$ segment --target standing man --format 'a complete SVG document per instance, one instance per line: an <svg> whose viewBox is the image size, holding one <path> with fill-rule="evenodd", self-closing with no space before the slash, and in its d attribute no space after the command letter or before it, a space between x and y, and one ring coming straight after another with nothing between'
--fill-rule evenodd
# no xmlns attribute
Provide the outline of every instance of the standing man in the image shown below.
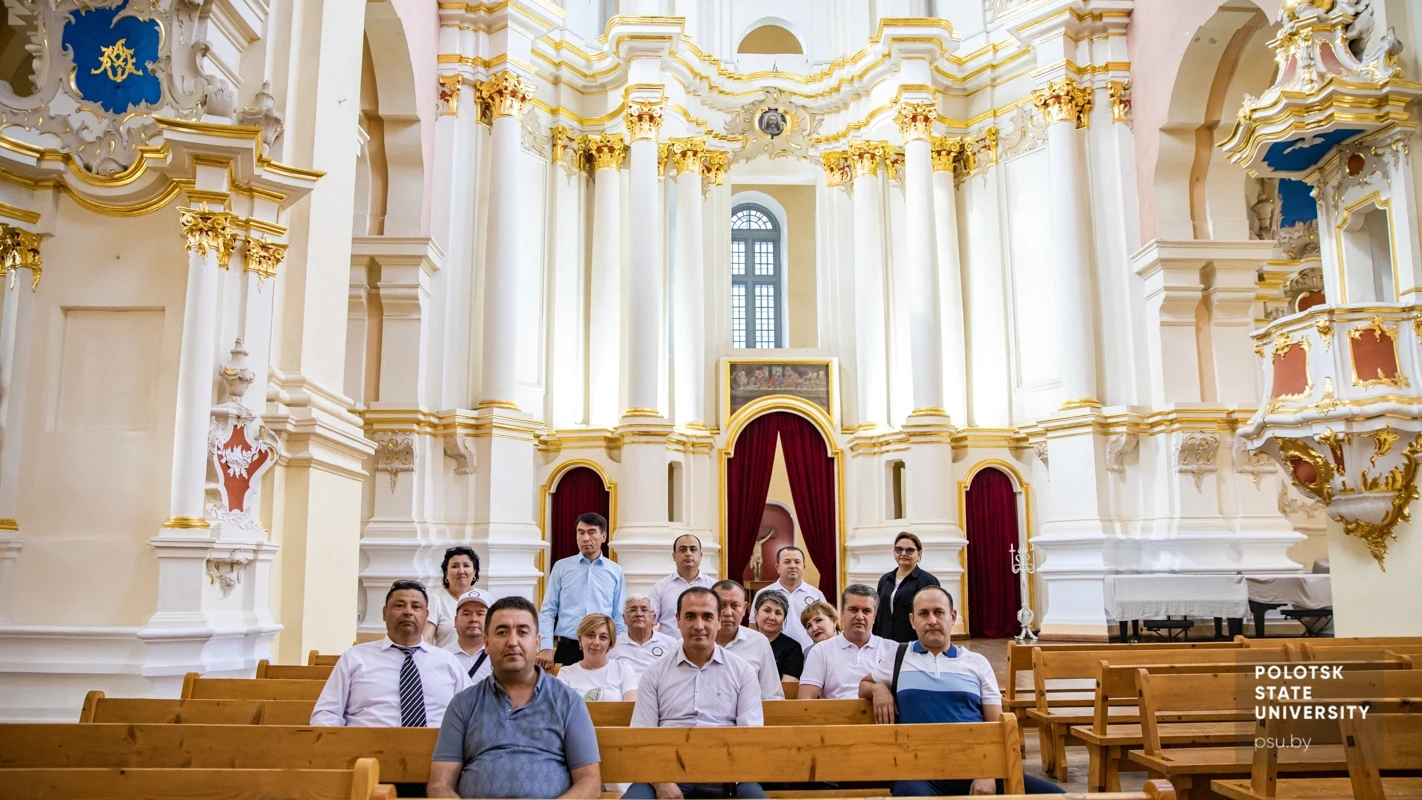
<svg viewBox="0 0 1422 800"><path fill-rule="evenodd" d="M446 648L455 655L473 683L481 681L490 674L491 668L485 648L485 620L490 601L487 593L474 587L461 596L457 602L454 624L458 639Z"/></svg>
<svg viewBox="0 0 1422 800"><path fill-rule="evenodd" d="M453 699L445 716L433 754L427 790L427 797L598 798L600 791L600 756L595 732L587 707L578 693L535 666L534 649L538 642L538 619L531 601L514 595L497 600L487 612L488 644L492 675Z"/></svg>
<svg viewBox="0 0 1422 800"><path fill-rule="evenodd" d="M751 666L716 643L721 603L713 590L697 587L686 590L678 599L677 619L682 641L672 656L655 661L645 672L639 684L631 722L631 727L758 727L764 725L759 687ZM623 798L767 798L759 784L668 784L633 784Z"/></svg>
<svg viewBox="0 0 1422 800"><path fill-rule="evenodd" d="M593 613L606 614L614 620L618 636L626 632L622 617L623 598L626 594L625 579L621 568L601 553L601 548L607 537L607 520L598 513L584 513L577 519L576 532L579 554L558 560L549 573L548 584L539 619L542 648L537 657L538 665L548 669L555 663L569 665L582 660L582 652L577 637L577 630L584 616Z"/></svg>
<svg viewBox="0 0 1422 800"><path fill-rule="evenodd" d="M759 596L769 591L778 591L785 594L790 604L782 632L798 642L802 649L809 647L813 642L800 619L801 610L815 602L826 602L825 595L817 588L806 583L802 580L805 564L803 551L793 545L778 549L776 559L779 577L777 582L763 588L757 593L754 607L759 608Z"/></svg>
<svg viewBox="0 0 1422 800"><path fill-rule="evenodd" d="M913 596L911 622L919 641L884 648L878 663L860 682L859 697L872 698L876 720L879 724L903 724L997 722L1001 715L1001 694L991 665L983 656L952 645L950 632L957 615L948 592L937 585L921 589ZM971 780L898 781L892 789L895 796L939 796L1001 794L1003 787L991 778ZM1023 776L1027 794L1064 793L1057 785L1033 776Z"/></svg>
<svg viewBox="0 0 1422 800"><path fill-rule="evenodd" d="M634 594L628 596L624 608L624 615L627 631L626 636L619 636L615 645L608 654L609 659L621 661L629 667L638 678L656 660L670 653L679 646L679 640L659 630L654 630L655 617L652 610L652 600L646 595Z"/></svg>
<svg viewBox="0 0 1422 800"><path fill-rule="evenodd" d="M699 537L685 533L674 541L673 552L676 571L660 580L652 587L650 595L659 631L673 638L680 637L676 616L676 601L682 592L694 586L710 588L714 582L700 570L703 553Z"/></svg>
<svg viewBox="0 0 1422 800"><path fill-rule="evenodd" d="M859 681L871 671L885 650L891 648L893 644L872 633L879 596L875 590L863 584L853 584L842 593L843 632L820 643L809 651L798 689L798 699L855 699L859 697Z"/></svg>
<svg viewBox="0 0 1422 800"><path fill-rule="evenodd" d="M740 624L746 613L747 590L739 583L728 579L713 584L713 591L721 602L719 625L716 635L717 644L747 662L756 673L763 700L785 699L784 690L772 648L768 639L758 631Z"/></svg>
<svg viewBox="0 0 1422 800"><path fill-rule="evenodd" d="M428 596L423 585L416 581L402 580L393 582L381 611L388 635L378 641L354 645L343 653L333 669L312 711L311 726L350 727L439 727L451 698L470 685L469 677L453 654L424 642L422 636L428 617Z"/></svg>

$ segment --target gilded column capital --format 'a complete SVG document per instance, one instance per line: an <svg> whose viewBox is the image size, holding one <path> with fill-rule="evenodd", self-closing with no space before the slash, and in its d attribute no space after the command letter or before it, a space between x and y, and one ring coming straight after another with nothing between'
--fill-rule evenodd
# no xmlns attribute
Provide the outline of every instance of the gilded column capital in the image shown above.
<svg viewBox="0 0 1422 800"><path fill-rule="evenodd" d="M506 70L497 73L479 85L479 96L488 105L491 115L496 118L502 116L520 117L532 102L535 85L516 73Z"/></svg>
<svg viewBox="0 0 1422 800"><path fill-rule="evenodd" d="M879 173L880 163L884 154L884 145L880 142L850 141L848 148L848 155L852 168L852 174L854 178L870 176L875 176Z"/></svg>
<svg viewBox="0 0 1422 800"><path fill-rule="evenodd" d="M932 167L934 171L940 171L955 172L957 164L964 149L964 141L962 137L936 136L931 138Z"/></svg>
<svg viewBox="0 0 1422 800"><path fill-rule="evenodd" d="M830 187L843 187L851 184L853 177L853 167L848 150L838 150L822 152L822 162L826 177L826 185Z"/></svg>
<svg viewBox="0 0 1422 800"><path fill-rule="evenodd" d="M585 149L592 157L595 170L611 169L620 170L627 153L627 147L623 133L616 134L595 134L585 137L584 142Z"/></svg>
<svg viewBox="0 0 1422 800"><path fill-rule="evenodd" d="M224 210L211 211L204 202L199 208L179 208L180 220L187 248L190 252L204 257L210 252L216 252L218 265L224 269L228 268L231 254L236 242L236 232L232 214Z"/></svg>
<svg viewBox="0 0 1422 800"><path fill-rule="evenodd" d="M656 140L659 134L663 118L662 100L655 101L628 101L625 115L627 128L631 141L646 140Z"/></svg>
<svg viewBox="0 0 1422 800"><path fill-rule="evenodd" d="M931 138L932 128L937 118L938 108L937 103L932 101L915 102L905 101L899 104L896 115L896 122L905 141L926 140Z"/></svg>
<svg viewBox="0 0 1422 800"><path fill-rule="evenodd" d="M8 273L9 279L9 289L14 290L19 269L31 269L31 291L36 289L41 279L42 267L42 257L40 249L40 235L16 226L0 223L0 282Z"/></svg>
<svg viewBox="0 0 1422 800"><path fill-rule="evenodd" d="M687 137L669 139L668 145L678 173L701 173L703 156L706 152L706 139L702 137Z"/></svg>
<svg viewBox="0 0 1422 800"><path fill-rule="evenodd" d="M283 263L289 244L270 242L263 233L260 238L247 237L245 246L246 254L244 270L257 276L259 290L265 280L276 276L278 267Z"/></svg>
<svg viewBox="0 0 1422 800"><path fill-rule="evenodd" d="M1066 121L1070 121L1078 128L1086 127L1093 104L1093 95L1091 87L1081 85L1074 79L1068 76L1050 82L1044 87L1033 90L1031 97L1033 105L1039 109L1049 124Z"/></svg>
<svg viewBox="0 0 1422 800"><path fill-rule="evenodd" d="M1132 103L1129 83L1113 79L1108 86L1113 122L1130 125L1132 121Z"/></svg>
<svg viewBox="0 0 1422 800"><path fill-rule="evenodd" d="M437 112L439 116L455 116L458 112L458 102L463 84L461 75L455 73L438 75L438 97Z"/></svg>
<svg viewBox="0 0 1422 800"><path fill-rule="evenodd" d="M570 129L565 126L560 125L554 127L550 132L550 159L553 163L561 165L567 174L583 171L585 161L582 141L572 133Z"/></svg>
<svg viewBox="0 0 1422 800"><path fill-rule="evenodd" d="M710 186L718 186L723 185L725 175L729 167L729 152L722 150L709 150L704 153L701 164L703 177Z"/></svg>
<svg viewBox="0 0 1422 800"><path fill-rule="evenodd" d="M885 146L883 152L883 157L885 169L888 176L892 181L902 181L906 171L906 161L904 148Z"/></svg>

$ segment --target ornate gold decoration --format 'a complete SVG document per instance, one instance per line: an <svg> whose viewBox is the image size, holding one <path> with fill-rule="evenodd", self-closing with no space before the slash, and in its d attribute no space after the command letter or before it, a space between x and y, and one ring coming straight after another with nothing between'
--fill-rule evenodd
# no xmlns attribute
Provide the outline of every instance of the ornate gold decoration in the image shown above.
<svg viewBox="0 0 1422 800"><path fill-rule="evenodd" d="M844 150L826 151L821 154L822 162L826 177L826 186L831 187L840 187L850 185L852 181L852 168L848 151Z"/></svg>
<svg viewBox="0 0 1422 800"><path fill-rule="evenodd" d="M1341 402L1337 399L1333 382L1331 376L1324 376L1323 389L1319 400L1313 407L1320 413L1327 414L1341 406Z"/></svg>
<svg viewBox="0 0 1422 800"><path fill-rule="evenodd" d="M706 151L706 141L704 137L687 137L685 138L671 138L668 143L671 151L672 158L679 173L700 173L702 158Z"/></svg>
<svg viewBox="0 0 1422 800"><path fill-rule="evenodd" d="M1331 349L1331 344L1333 333L1333 329L1332 318L1325 316L1320 316L1315 321L1315 327L1325 345L1325 351Z"/></svg>
<svg viewBox="0 0 1422 800"><path fill-rule="evenodd" d="M891 181L902 182L905 173L906 163L905 153L902 148L885 145L883 149L883 160L886 173Z"/></svg>
<svg viewBox="0 0 1422 800"><path fill-rule="evenodd" d="M1031 97L1033 105L1039 109L1049 124L1066 121L1070 121L1078 128L1086 128L1093 103L1093 94L1090 87L1080 85L1073 78L1065 77L1050 82L1044 87L1033 90Z"/></svg>
<svg viewBox="0 0 1422 800"><path fill-rule="evenodd" d="M664 142L657 145L657 168L659 177L665 177L667 173L667 167L670 162L671 147L669 143Z"/></svg>
<svg viewBox="0 0 1422 800"><path fill-rule="evenodd" d="M1277 440L1282 459L1292 482L1325 505L1332 501L1333 493L1331 482L1334 476L1334 466L1329 460L1300 440L1283 438ZM1312 467L1313 477L1306 481L1299 477L1299 463L1306 463Z"/></svg>
<svg viewBox="0 0 1422 800"><path fill-rule="evenodd" d="M1334 5L1334 0L1284 0L1281 4L1281 13L1292 19L1300 19L1300 9L1306 6L1313 6L1323 13L1331 11Z"/></svg>
<svg viewBox="0 0 1422 800"><path fill-rule="evenodd" d="M3 281L5 275L9 274L9 289L14 290L20 269L31 269L31 290L36 290L41 278L43 261L40 249L40 235L16 226L0 223L0 281Z"/></svg>
<svg viewBox="0 0 1422 800"><path fill-rule="evenodd" d="M931 138L931 145L932 167L934 171L940 171L955 172L961 153L964 149L964 139L960 137L939 136Z"/></svg>
<svg viewBox="0 0 1422 800"><path fill-rule="evenodd" d="M647 140L655 140L659 134L663 118L662 101L628 101L625 117L630 141Z"/></svg>
<svg viewBox="0 0 1422 800"><path fill-rule="evenodd" d="M705 183L711 186L719 186L723 184L725 175L729 167L729 153L723 150L709 150L704 153L702 160L702 174Z"/></svg>
<svg viewBox="0 0 1422 800"><path fill-rule="evenodd" d="M741 144L732 155L733 161L750 161L763 156L773 160L786 157L813 158L810 151L813 144L819 143L818 133L822 120L821 115L813 114L780 88L771 88L747 98L738 111L732 111L727 118L724 129L725 134Z"/></svg>
<svg viewBox="0 0 1422 800"><path fill-rule="evenodd" d="M266 280L276 276L278 268L283 261L289 245L268 241L264 233L260 238L246 237L246 256L244 270L257 275L259 290Z"/></svg>
<svg viewBox="0 0 1422 800"><path fill-rule="evenodd" d="M903 101L899 104L896 115L896 123L905 141L922 140L930 139L932 134L932 127L937 118L938 108L937 103L932 101L918 102Z"/></svg>
<svg viewBox="0 0 1422 800"><path fill-rule="evenodd" d="M1114 80L1109 82L1108 86L1113 122L1130 125L1132 121L1132 102L1129 91L1129 83L1121 81Z"/></svg>
<svg viewBox="0 0 1422 800"><path fill-rule="evenodd" d="M456 73L438 75L438 100L437 113L441 116L453 116L458 114L458 102L463 85L461 76Z"/></svg>
<svg viewBox="0 0 1422 800"><path fill-rule="evenodd" d="M1373 440L1375 445L1375 450L1370 459L1370 466L1375 466L1377 459L1388 454L1400 439L1400 434L1392 430L1391 425L1364 435Z"/></svg>
<svg viewBox="0 0 1422 800"><path fill-rule="evenodd" d="M1307 352L1311 352L1311 341L1307 339L1297 340L1292 339L1285 331L1280 330L1276 332L1273 338L1273 346L1272 351L1274 355L1283 355L1287 350L1296 345L1301 347Z"/></svg>
<svg viewBox="0 0 1422 800"><path fill-rule="evenodd" d="M551 145L550 156L551 161L564 167L565 171L569 174L584 171L584 152L579 141L566 126L559 125L554 127L550 132L550 141Z"/></svg>
<svg viewBox="0 0 1422 800"><path fill-rule="evenodd" d="M595 170L609 169L620 170L627 153L627 148L623 134L616 134L596 134L587 136L585 140L586 151L591 155Z"/></svg>
<svg viewBox="0 0 1422 800"><path fill-rule="evenodd" d="M113 83L120 83L130 76L141 75L145 73L136 63L135 50L126 46L126 38L121 38L108 47L101 47L100 63L98 67L90 71L90 75L104 73Z"/></svg>
<svg viewBox="0 0 1422 800"><path fill-rule="evenodd" d="M852 164L854 178L877 175L884 155L884 144L880 142L850 141L848 148L849 158Z"/></svg>
<svg viewBox="0 0 1422 800"><path fill-rule="evenodd" d="M1397 341L1398 325L1386 326L1379 315L1374 315L1368 324L1349 329L1349 339L1361 339L1363 331L1372 331L1380 343L1385 339L1391 342L1393 349L1393 361L1397 368L1395 375L1390 377L1383 374L1381 367L1378 368L1376 378L1364 378L1358 373L1356 360L1353 361L1353 385L1367 389L1379 386L1390 386L1396 388L1410 387L1410 380L1404 372L1397 354Z"/></svg>
<svg viewBox="0 0 1422 800"><path fill-rule="evenodd" d="M1343 446L1351 440L1350 434L1345 433L1340 435L1328 426L1323 433L1315 436L1315 440L1329 449L1337 474L1341 475L1346 474L1346 466L1343 454Z"/></svg>
<svg viewBox="0 0 1422 800"><path fill-rule="evenodd" d="M1418 435L1402 453L1402 462L1383 476L1369 480L1365 470L1362 476L1365 491L1395 492L1393 499L1382 519L1376 522L1360 518L1340 520L1345 533L1363 540L1383 571L1388 550L1388 540L1396 537L1395 528L1399 522L1410 521L1410 503L1419 497L1416 477L1418 456L1422 453L1422 435Z"/></svg>
<svg viewBox="0 0 1422 800"><path fill-rule="evenodd" d="M163 528L172 529L188 530L199 529L207 529L211 527L209 522L203 517L175 516L167 519L162 525Z"/></svg>
<svg viewBox="0 0 1422 800"><path fill-rule="evenodd" d="M535 85L516 73L505 70L495 74L479 85L479 96L488 106L490 115L495 118L505 116L520 117L532 102Z"/></svg>
<svg viewBox="0 0 1422 800"><path fill-rule="evenodd" d="M211 251L216 253L218 266L224 269L228 268L231 254L236 242L236 231L231 212L223 210L214 211L209 209L205 202L198 209L188 208L179 208L180 221L186 241L187 248L190 252L205 257Z"/></svg>

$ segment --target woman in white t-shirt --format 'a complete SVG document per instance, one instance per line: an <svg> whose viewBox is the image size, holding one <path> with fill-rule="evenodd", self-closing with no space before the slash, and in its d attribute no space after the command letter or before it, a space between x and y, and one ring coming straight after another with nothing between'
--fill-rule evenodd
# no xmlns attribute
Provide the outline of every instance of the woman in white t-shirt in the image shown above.
<svg viewBox="0 0 1422 800"><path fill-rule="evenodd" d="M586 701L635 701L638 677L630 666L619 660L608 660L608 653L616 642L615 622L606 614L594 613L584 617L578 628L578 639L584 656L580 662L561 668L555 677L583 696Z"/></svg>
<svg viewBox="0 0 1422 800"><path fill-rule="evenodd" d="M478 555L468 546L455 546L447 549L441 567L443 589L431 589L428 598L429 613L423 638L437 647L446 648L458 641L458 636L455 627L458 599L470 590L479 577L480 565Z"/></svg>

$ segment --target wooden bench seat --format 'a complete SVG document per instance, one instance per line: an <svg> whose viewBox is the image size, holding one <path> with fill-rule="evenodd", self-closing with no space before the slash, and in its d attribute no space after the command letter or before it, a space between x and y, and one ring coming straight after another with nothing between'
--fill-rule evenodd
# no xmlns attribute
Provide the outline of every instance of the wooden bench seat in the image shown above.
<svg viewBox="0 0 1422 800"><path fill-rule="evenodd" d="M1178 797L1184 800L1209 796L1211 781L1249 776L1252 768L1253 744L1246 746L1168 748L1157 755L1149 755L1140 750L1129 750L1130 760L1141 765L1154 777L1166 779L1175 787ZM1347 766L1342 745L1321 745L1303 749L1280 752L1279 767L1281 773L1297 776L1336 775L1346 772Z"/></svg>
<svg viewBox="0 0 1422 800"><path fill-rule="evenodd" d="M1249 780L1216 780L1211 783L1211 791L1230 800L1265 800L1270 797L1276 800L1354 800L1363 796L1354 794L1350 778L1325 778L1311 777L1306 779L1287 779L1278 781L1276 794L1270 796L1254 793ZM1422 778L1384 777L1380 779L1384 794L1375 800L1422 800Z"/></svg>
<svg viewBox="0 0 1422 800"><path fill-rule="evenodd" d="M198 797L226 797L256 800L286 800L297 797L307 800L375 800L395 797L394 786L379 783L379 766L375 759L359 758L347 769L213 769L191 768L0 768L0 793L8 800L131 800L187 800Z"/></svg>

